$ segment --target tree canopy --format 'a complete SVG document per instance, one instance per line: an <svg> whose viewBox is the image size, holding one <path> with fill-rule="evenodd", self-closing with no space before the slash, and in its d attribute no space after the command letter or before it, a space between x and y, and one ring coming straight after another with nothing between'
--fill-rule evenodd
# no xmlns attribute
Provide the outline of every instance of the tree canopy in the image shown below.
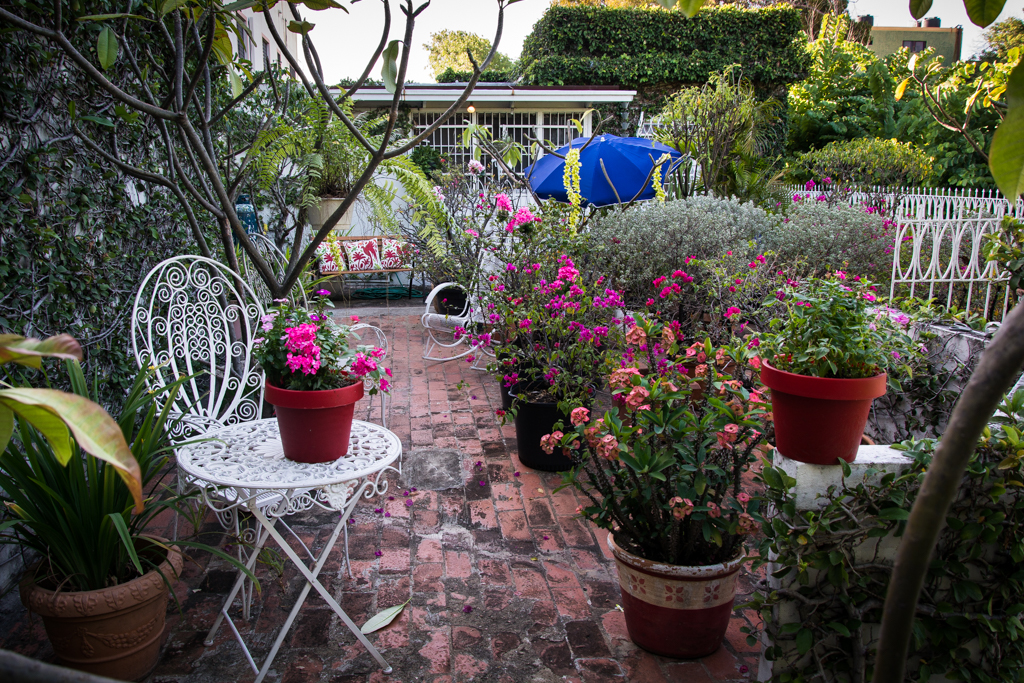
<svg viewBox="0 0 1024 683"><path fill-rule="evenodd" d="M430 42L423 45L429 52L428 62L435 78L440 74L450 68L457 72L472 71L473 66L467 53L469 51L478 64L484 60L492 47L491 41L475 33L459 30L444 30L430 34ZM513 62L507 55L497 52L490 65L491 70L509 70L513 68Z"/></svg>
<svg viewBox="0 0 1024 683"><path fill-rule="evenodd" d="M983 33L986 41L986 50L982 53L981 58L987 61L1006 60L1010 50L1015 47L1024 48L1024 20L1016 17L1009 17L1004 20L994 24Z"/></svg>

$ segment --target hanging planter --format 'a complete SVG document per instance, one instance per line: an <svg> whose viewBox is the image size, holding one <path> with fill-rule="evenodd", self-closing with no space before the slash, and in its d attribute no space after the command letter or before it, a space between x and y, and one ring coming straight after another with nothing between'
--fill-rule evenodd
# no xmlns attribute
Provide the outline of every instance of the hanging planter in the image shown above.
<svg viewBox="0 0 1024 683"><path fill-rule="evenodd" d="M623 608L628 634L635 644L652 653L668 657L687 659L704 657L716 651L723 641L733 609L737 577L746 557L742 550L732 559L723 563L704 566L682 566L650 561L626 551L616 545L613 535L608 535L608 545L616 561L621 591Z"/></svg>
<svg viewBox="0 0 1024 683"><path fill-rule="evenodd" d="M772 390L772 412L774 417L776 448L785 457L801 462L820 465L836 465L838 457L853 463L867 422L873 399L885 395L887 375L882 373L867 378L851 379L822 378L780 371L764 360L761 371L761 381Z"/></svg>
<svg viewBox="0 0 1024 683"><path fill-rule="evenodd" d="M360 381L339 389L312 391L299 391L276 388L267 381L265 395L268 403L275 406L285 457L292 461L306 463L318 463L334 461L347 455L355 405L364 395L364 382Z"/></svg>

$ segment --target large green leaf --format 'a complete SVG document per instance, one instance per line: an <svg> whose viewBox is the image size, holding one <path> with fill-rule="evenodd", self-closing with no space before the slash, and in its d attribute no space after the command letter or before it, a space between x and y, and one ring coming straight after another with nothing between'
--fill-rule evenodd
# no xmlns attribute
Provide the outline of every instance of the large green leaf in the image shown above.
<svg viewBox="0 0 1024 683"><path fill-rule="evenodd" d="M329 9L342 9L347 12L349 10L334 0L300 0L300 3L310 10L319 11Z"/></svg>
<svg viewBox="0 0 1024 683"><path fill-rule="evenodd" d="M51 389L24 388L0 389L0 404L23 417L39 430L49 441L62 465L66 464L71 456L68 430L84 451L114 466L128 487L136 503L135 510L140 513L144 508L141 486L141 470L130 449L119 426L101 406L83 397Z"/></svg>
<svg viewBox="0 0 1024 683"><path fill-rule="evenodd" d="M100 65L104 70L108 70L114 63L116 59L118 51L118 43L116 35L110 28L105 26L101 31L97 40L97 53Z"/></svg>
<svg viewBox="0 0 1024 683"><path fill-rule="evenodd" d="M680 10L686 17L691 18L696 15L704 4L705 0L678 0L678 5Z"/></svg>
<svg viewBox="0 0 1024 683"><path fill-rule="evenodd" d="M384 61L382 69L382 77L386 90L390 93L395 93L397 86L397 75L398 69L397 60L400 41L396 40L392 40L384 51L382 55Z"/></svg>
<svg viewBox="0 0 1024 683"><path fill-rule="evenodd" d="M11 362L39 369L41 358L45 356L66 359L82 359L82 351L78 342L71 335L63 334L50 337L43 341L33 338L26 338L19 335L0 334L0 365Z"/></svg>
<svg viewBox="0 0 1024 683"><path fill-rule="evenodd" d="M403 603L384 610L372 617L362 626L360 630L364 635L372 633L390 624L402 611L409 601Z"/></svg>
<svg viewBox="0 0 1024 683"><path fill-rule="evenodd" d="M981 27L987 27L997 19L1003 8L1006 0L964 0L964 5L970 18L973 23Z"/></svg>
<svg viewBox="0 0 1024 683"><path fill-rule="evenodd" d="M932 5L932 0L910 0L909 6L912 16L916 19L921 19L930 9Z"/></svg>
<svg viewBox="0 0 1024 683"><path fill-rule="evenodd" d="M5 406L0 405L0 455L5 451L13 432L14 422L14 412Z"/></svg>
<svg viewBox="0 0 1024 683"><path fill-rule="evenodd" d="M1005 118L994 134L989 155L990 170L997 185L1005 197L1013 202L1017 196L1024 193L1024 61L1014 68L1008 80L1005 96L1008 108Z"/></svg>

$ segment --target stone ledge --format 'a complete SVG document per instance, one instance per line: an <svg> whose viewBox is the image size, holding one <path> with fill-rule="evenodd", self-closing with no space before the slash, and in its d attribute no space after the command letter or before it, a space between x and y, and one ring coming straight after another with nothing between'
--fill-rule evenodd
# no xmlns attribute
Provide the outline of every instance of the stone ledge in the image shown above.
<svg viewBox="0 0 1024 683"><path fill-rule="evenodd" d="M840 465L816 465L799 462L788 458L776 450L773 455L773 464L797 481L794 490L797 509L804 510L814 510L824 508L824 500L818 497L826 492L829 487L841 485L843 473ZM868 481L877 481L887 473L901 473L912 465L913 460L887 445L861 445L858 450L856 458L850 465L852 473L848 480L852 483L861 483L870 468L876 470Z"/></svg>

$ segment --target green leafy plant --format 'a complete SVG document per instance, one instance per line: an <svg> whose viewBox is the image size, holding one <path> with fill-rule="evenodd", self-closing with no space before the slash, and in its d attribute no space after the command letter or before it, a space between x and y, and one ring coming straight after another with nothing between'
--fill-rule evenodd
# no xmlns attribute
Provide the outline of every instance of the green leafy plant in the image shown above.
<svg viewBox="0 0 1024 683"><path fill-rule="evenodd" d="M917 186L926 184L933 172L932 161L926 154L911 143L902 143L894 139L889 140L869 137L845 141L832 142L819 149L800 155L796 161L798 171L792 175L801 183L810 180L818 180L828 177L834 182L854 188Z"/></svg>
<svg viewBox="0 0 1024 683"><path fill-rule="evenodd" d="M116 423L106 412L95 420L112 424L123 442L131 445L127 454L146 497L143 505L120 471L123 465L96 457L85 450L90 442L75 431L68 458L62 460L57 441L35 426L38 422L18 416L16 433L0 457L0 487L10 518L0 523L0 543L23 545L36 551L43 558L35 576L36 582L53 589L94 590L127 582L159 566L169 546L147 534L161 512L176 509L188 499L160 486L172 451L170 432L175 424L168 414L180 385L193 378L185 377L161 389L150 391L148 382L155 372L151 368L138 371ZM89 387L76 359L65 362L74 398L88 403ZM241 564L218 549L183 538L174 544L207 551L242 568Z"/></svg>
<svg viewBox="0 0 1024 683"><path fill-rule="evenodd" d="M560 445L577 465L566 475L560 488L573 487L587 497L579 515L602 528L613 530L618 546L647 560L678 565L699 566L728 561L743 551L744 538L754 532L757 503L743 488L742 478L765 443L764 435L769 429L765 400L753 387L754 368L747 365L747 351L712 347L710 341L685 346L676 335L677 325L666 325L652 318L639 318L626 336L630 346L608 379L616 408L593 420L586 406L571 410L570 425L556 424L556 430L541 441L547 451Z"/></svg>
<svg viewBox="0 0 1024 683"><path fill-rule="evenodd" d="M894 367L908 368L920 352L920 346L905 332L910 317L898 310L880 306L870 282L838 271L828 278L812 278L803 283L793 282L775 296L784 300L787 310L785 317L771 321L771 331L760 335L763 357L779 370L815 377L852 379L870 377Z"/></svg>
<svg viewBox="0 0 1024 683"><path fill-rule="evenodd" d="M1007 270L1010 274L1009 286L1013 291L1021 288L1022 278L1024 278L1024 222L1011 216L1005 216L1001 221L999 233L985 235L986 240L982 247L983 253L987 262L995 262Z"/></svg>
<svg viewBox="0 0 1024 683"><path fill-rule="evenodd" d="M842 484L828 488L812 510L796 509L795 481L779 468L766 465L759 478L764 486L764 507L776 511L763 517L758 566L771 561L771 579L761 582L749 606L761 611L762 626L773 644L765 651L768 659L775 660L772 681L793 681L815 677L827 682L871 679L878 639L876 627L892 573L891 563L881 560L873 549L903 535L911 506L919 495L925 474L931 466L937 441L928 439L896 445L912 462L902 473L868 471L862 480L852 479L847 464ZM916 614L906 680L927 680L936 674L974 683L1017 680L1024 661L1024 631L1020 620L1022 584L1018 565L1024 558L1024 492L1021 470L1024 424L1024 392L1017 392L1000 406L1001 413L985 431L959 485L929 568ZM752 633L747 642L758 642Z"/></svg>

